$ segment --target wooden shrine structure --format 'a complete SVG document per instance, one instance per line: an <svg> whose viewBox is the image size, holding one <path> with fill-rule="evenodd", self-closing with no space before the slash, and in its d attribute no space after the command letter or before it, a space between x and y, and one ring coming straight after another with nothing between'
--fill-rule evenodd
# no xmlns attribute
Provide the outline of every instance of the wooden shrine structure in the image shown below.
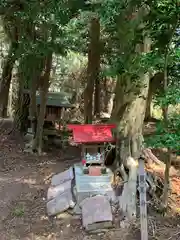
<svg viewBox="0 0 180 240"><path fill-rule="evenodd" d="M74 106L70 102L72 95L64 92L57 92L59 93L53 92L49 92L48 95L46 106L45 120L44 125L44 135L47 136L54 136L58 135L58 131L60 131L62 126L64 125L64 116L67 109L72 109ZM38 116L39 114L41 101L40 94L37 94L36 96L37 114L37 118ZM29 133L33 132L33 131L30 127L28 131ZM37 119L33 120L37 123ZM28 125L30 126L30 122Z"/></svg>
<svg viewBox="0 0 180 240"><path fill-rule="evenodd" d="M105 144L108 143L112 143L116 142L112 134L112 130L116 127L114 124L81 124L83 125L70 124L69 126L68 124L68 129L73 131L73 141L77 144L81 146L81 158L85 173L89 174L89 171L93 174L92 172L99 175L103 172L105 173L104 161L105 153L104 155L105 149Z"/></svg>

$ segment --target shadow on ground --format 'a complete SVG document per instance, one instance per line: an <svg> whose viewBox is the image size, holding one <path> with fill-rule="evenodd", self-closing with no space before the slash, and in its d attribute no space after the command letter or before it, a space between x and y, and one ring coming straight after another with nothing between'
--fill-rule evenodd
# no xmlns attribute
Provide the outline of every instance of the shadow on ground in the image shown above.
<svg viewBox="0 0 180 240"><path fill-rule="evenodd" d="M3 133L0 137L0 195L0 240L56 240L54 239L63 240L77 239L80 240L88 240L92 239L97 240L103 239L120 240L140 240L140 225L138 219L136 224L132 226L132 229L128 229L108 230L105 234L86 235L81 228L81 220L68 213L61 214L55 218L48 218L46 215L46 194L50 179L53 174L63 171L76 162L80 161L80 152L78 148L72 147L63 150L57 149L52 149L52 152L40 157L23 153L23 142L16 136L8 136ZM179 217L163 217L154 213L149 216L149 239L168 240L175 240L180 239L180 225L179 227L180 221Z"/></svg>

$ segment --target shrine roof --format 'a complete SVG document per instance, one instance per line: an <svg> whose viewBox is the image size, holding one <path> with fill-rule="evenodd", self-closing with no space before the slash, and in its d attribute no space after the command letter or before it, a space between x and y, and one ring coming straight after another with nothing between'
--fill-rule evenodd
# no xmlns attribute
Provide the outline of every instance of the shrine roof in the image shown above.
<svg viewBox="0 0 180 240"><path fill-rule="evenodd" d="M116 127L114 124L81 124L83 125L70 124L69 126L68 124L68 129L73 131L73 139L75 143L97 143L110 142L114 142L114 138L111 131L113 129Z"/></svg>
<svg viewBox="0 0 180 240"><path fill-rule="evenodd" d="M70 103L70 99L72 98L71 94L63 92L48 92L47 101L46 105L49 106L56 107L60 107L71 108L74 106ZM41 98L39 94L37 94L36 97L36 101L37 105L40 105L41 103Z"/></svg>

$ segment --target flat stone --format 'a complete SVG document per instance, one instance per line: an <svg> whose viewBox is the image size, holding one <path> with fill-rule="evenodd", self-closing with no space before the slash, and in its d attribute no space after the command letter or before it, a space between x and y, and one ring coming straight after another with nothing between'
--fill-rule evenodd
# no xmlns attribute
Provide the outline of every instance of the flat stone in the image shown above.
<svg viewBox="0 0 180 240"><path fill-rule="evenodd" d="M61 173L57 174L52 177L51 184L52 186L56 186L62 184L64 182L69 181L67 180L72 180L74 176L73 175L73 171L72 167L67 170Z"/></svg>
<svg viewBox="0 0 180 240"><path fill-rule="evenodd" d="M51 216L57 215L57 214L65 211L69 208L73 208L75 205L75 204L72 197L71 189L69 189L69 190L61 194L56 196L54 199L50 200L47 204L47 213L50 217Z"/></svg>
<svg viewBox="0 0 180 240"><path fill-rule="evenodd" d="M84 200L81 202L82 212L82 217L83 227L88 231L92 231L96 230L100 228L107 228L112 227L112 222L113 218L110 204L108 200L105 196L97 196L89 198L88 198Z"/></svg>
<svg viewBox="0 0 180 240"><path fill-rule="evenodd" d="M62 183L62 184L55 186L50 186L47 192L47 200L50 201L51 199L55 198L59 195L60 195L65 192L71 190L71 180L67 181Z"/></svg>

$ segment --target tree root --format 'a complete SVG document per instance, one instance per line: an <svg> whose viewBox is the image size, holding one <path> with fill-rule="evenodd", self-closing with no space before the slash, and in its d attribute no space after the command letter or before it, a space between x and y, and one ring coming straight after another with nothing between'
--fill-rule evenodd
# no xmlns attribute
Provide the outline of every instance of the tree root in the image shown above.
<svg viewBox="0 0 180 240"><path fill-rule="evenodd" d="M132 157L128 157L124 163L118 168L114 172L112 184L116 192L118 192L117 196L119 201L119 205L120 209L124 216L131 220L136 216L136 201L137 199L136 194L138 191L138 170L137 163ZM158 203L156 210L159 211L161 206L161 199L163 194L164 182L164 176L165 164L158 159L151 151L150 149L144 149L143 152L145 156L146 164L146 182L147 186L146 191L150 198L153 199L153 202ZM172 166L170 169L170 176L177 176L178 172ZM126 168L129 172L127 173Z"/></svg>

